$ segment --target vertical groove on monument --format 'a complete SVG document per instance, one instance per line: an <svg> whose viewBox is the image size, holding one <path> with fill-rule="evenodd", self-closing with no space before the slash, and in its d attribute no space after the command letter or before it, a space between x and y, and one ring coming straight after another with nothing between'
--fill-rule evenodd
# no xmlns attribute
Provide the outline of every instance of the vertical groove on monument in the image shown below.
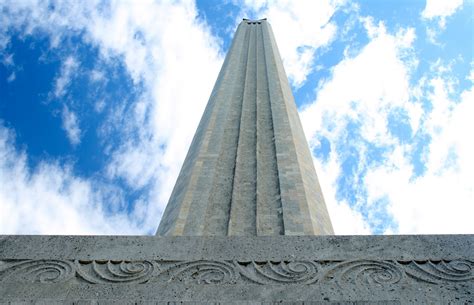
<svg viewBox="0 0 474 305"><path fill-rule="evenodd" d="M270 26L265 20L253 21L244 20L239 26L185 160L156 235L170 236L189 235L245 236L268 235L310 235L333 234L332 227L294 101Z"/></svg>
<svg viewBox="0 0 474 305"><path fill-rule="evenodd" d="M258 235L284 235L284 228L280 190L278 169L274 136L273 118L269 89L269 80L263 33L264 26L260 26L260 34L259 39L261 42L259 46L259 57L263 64L258 66L259 72L257 97L258 117L257 127L258 149L257 159L258 169L257 192L257 209L258 219L257 221Z"/></svg>
<svg viewBox="0 0 474 305"><path fill-rule="evenodd" d="M237 155L235 161L235 171L231 199L230 216L227 235L256 235L256 211L255 207L256 187L256 118L256 91L257 87L256 78L257 66L256 45L258 42L256 39L256 27L251 27L246 31L249 31L249 46L247 56L247 65L245 75L245 80L243 98L241 106L240 119L240 128L238 140Z"/></svg>

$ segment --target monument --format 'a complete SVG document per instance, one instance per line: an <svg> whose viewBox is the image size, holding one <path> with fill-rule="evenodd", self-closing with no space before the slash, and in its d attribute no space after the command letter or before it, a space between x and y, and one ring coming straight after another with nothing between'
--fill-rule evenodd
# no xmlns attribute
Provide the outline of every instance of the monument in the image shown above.
<svg viewBox="0 0 474 305"><path fill-rule="evenodd" d="M268 23L264 20L252 21L244 20L238 28L197 131L158 229L157 235L170 236L192 235L211 236L319 235L334 233L314 168L313 162L276 44Z"/></svg>
<svg viewBox="0 0 474 305"><path fill-rule="evenodd" d="M0 304L289 304L465 304L474 302L474 235L350 236L335 236L302 127L271 28L266 20L244 20L239 26L193 140L155 236L0 236Z"/></svg>

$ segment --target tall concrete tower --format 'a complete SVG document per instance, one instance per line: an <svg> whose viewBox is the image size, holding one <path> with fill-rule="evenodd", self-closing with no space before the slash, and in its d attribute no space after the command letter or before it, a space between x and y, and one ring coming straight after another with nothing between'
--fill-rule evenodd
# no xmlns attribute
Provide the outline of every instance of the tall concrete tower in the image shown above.
<svg viewBox="0 0 474 305"><path fill-rule="evenodd" d="M322 235L333 234L333 230L294 100L270 25L265 19L254 21L244 19L239 26L187 155L157 232L161 236L217 236L312 235Z"/></svg>

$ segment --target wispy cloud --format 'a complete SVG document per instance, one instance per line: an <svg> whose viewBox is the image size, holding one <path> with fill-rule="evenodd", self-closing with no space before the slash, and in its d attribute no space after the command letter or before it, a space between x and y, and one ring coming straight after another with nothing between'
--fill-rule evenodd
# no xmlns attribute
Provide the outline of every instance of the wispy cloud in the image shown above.
<svg viewBox="0 0 474 305"><path fill-rule="evenodd" d="M81 141L81 130L79 124L79 122L77 116L74 112L70 111L67 106L64 106L62 112L61 116L62 120L62 126L65 131L70 142L73 146L78 145Z"/></svg>
<svg viewBox="0 0 474 305"><path fill-rule="evenodd" d="M55 98L62 98L65 94L68 86L70 85L73 74L78 68L79 64L76 59L72 56L67 56L63 62L59 75L55 81L54 94Z"/></svg>
<svg viewBox="0 0 474 305"><path fill-rule="evenodd" d="M9 83L14 81L16 78L16 74L17 73L13 72L8 76L7 81L8 83L9 81Z"/></svg>
<svg viewBox="0 0 474 305"><path fill-rule="evenodd" d="M422 13L422 17L428 19L438 19L440 28L445 28L446 22L446 18L450 16L455 13L459 9L460 9L463 3L463 0L453 0L449 1L439 0L427 0L426 5Z"/></svg>
<svg viewBox="0 0 474 305"><path fill-rule="evenodd" d="M5 54L2 59L1 63L6 66L10 66L10 67L14 65L14 63L13 54Z"/></svg>
<svg viewBox="0 0 474 305"><path fill-rule="evenodd" d="M22 68L15 67L15 64L13 56L15 54L11 54L7 53L5 54L3 54L2 59L0 62L2 64L9 70L9 75L6 80L9 83L13 82L16 78L17 76L15 71ZM0 55L2 55L2 50L0 46Z"/></svg>

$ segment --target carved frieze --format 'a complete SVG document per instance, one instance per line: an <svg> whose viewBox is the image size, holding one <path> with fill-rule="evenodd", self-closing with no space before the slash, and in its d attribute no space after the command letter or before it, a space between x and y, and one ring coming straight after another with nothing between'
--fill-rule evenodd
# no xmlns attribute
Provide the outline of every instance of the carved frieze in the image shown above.
<svg viewBox="0 0 474 305"><path fill-rule="evenodd" d="M0 261L0 282L44 283L49 284L71 281L93 284L136 284L152 282L179 282L200 285L231 284L244 284L248 283L268 285L307 285L331 283L341 286L353 285L361 289L372 289L377 287L392 286L415 281L433 285L445 283L474 282L474 262L467 260L425 260L421 261L369 260L333 261L211 261L206 260L186 261L139 260L135 261L105 260L21 260L9 259Z"/></svg>

